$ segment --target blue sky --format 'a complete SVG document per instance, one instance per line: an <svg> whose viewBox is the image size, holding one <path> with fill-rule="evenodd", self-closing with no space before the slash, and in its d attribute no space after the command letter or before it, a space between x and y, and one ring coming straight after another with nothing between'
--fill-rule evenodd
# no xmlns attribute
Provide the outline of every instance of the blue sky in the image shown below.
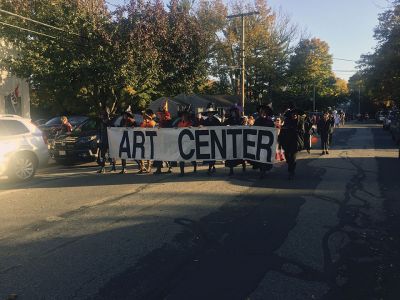
<svg viewBox="0 0 400 300"><path fill-rule="evenodd" d="M378 14L384 11L389 5L388 0L267 0L267 3L276 10L280 9L285 13L289 15L291 20L308 33L309 37L317 37L325 41L329 44L331 53L335 58L358 60L361 54L372 52L373 48L376 44L373 38L373 29L378 23ZM350 71L355 69L355 63L335 59L333 67L338 77L347 79L353 74L350 72L338 72L341 71ZM114 4L122 4L125 0L107 0L107 2Z"/></svg>

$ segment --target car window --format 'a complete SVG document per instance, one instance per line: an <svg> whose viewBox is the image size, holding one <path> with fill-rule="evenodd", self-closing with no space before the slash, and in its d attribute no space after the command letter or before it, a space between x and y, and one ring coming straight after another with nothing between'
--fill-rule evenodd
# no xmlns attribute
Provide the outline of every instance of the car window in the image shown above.
<svg viewBox="0 0 400 300"><path fill-rule="evenodd" d="M61 124L61 120L60 117L55 117L51 119L46 122L45 125L52 126L56 125L60 125Z"/></svg>
<svg viewBox="0 0 400 300"><path fill-rule="evenodd" d="M88 131L95 130L96 128L96 120L92 119L78 126L75 131L83 132Z"/></svg>
<svg viewBox="0 0 400 300"><path fill-rule="evenodd" d="M29 131L25 125L21 122L16 120L0 120L0 136L17 135L22 134L30 132Z"/></svg>
<svg viewBox="0 0 400 300"><path fill-rule="evenodd" d="M68 120L71 124L72 125L77 125L83 122L88 119L88 117L80 116L75 116L68 118Z"/></svg>

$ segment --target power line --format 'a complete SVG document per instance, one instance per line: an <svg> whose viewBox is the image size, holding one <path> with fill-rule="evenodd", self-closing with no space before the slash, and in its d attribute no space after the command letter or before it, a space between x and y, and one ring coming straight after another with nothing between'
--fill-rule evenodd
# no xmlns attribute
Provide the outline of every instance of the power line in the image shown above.
<svg viewBox="0 0 400 300"><path fill-rule="evenodd" d="M355 60L341 58L338 58L334 57L331 59L338 60L345 61L354 62L358 62Z"/></svg>
<svg viewBox="0 0 400 300"><path fill-rule="evenodd" d="M2 22L1 20L0 23L0 24L14 28L24 31L30 32L39 35L51 38L52 39L56 39L58 38L44 33L43 33L29 29L28 29L14 25Z"/></svg>
<svg viewBox="0 0 400 300"><path fill-rule="evenodd" d="M81 36L80 35L73 32L65 31L67 30L57 27L53 26L49 24L45 23L26 17L1 9L0 8L0 12L16 17L32 22L46 27L50 28L67 33L77 36Z"/></svg>

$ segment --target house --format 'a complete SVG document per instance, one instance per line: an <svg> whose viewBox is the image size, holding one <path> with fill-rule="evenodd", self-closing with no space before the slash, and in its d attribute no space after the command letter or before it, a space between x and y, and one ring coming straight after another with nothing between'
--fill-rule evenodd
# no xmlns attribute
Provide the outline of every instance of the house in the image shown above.
<svg viewBox="0 0 400 300"><path fill-rule="evenodd" d="M190 106L192 111L195 113L199 113L205 111L209 103L213 103L214 107L221 112L229 110L229 108L237 103L240 103L240 96L220 95L199 95L195 94L189 95L184 94L180 94L176 96L171 98L162 97L150 103L149 108L155 112L159 111L166 99L168 99L168 109L172 116L177 116L179 111L183 110Z"/></svg>
<svg viewBox="0 0 400 300"><path fill-rule="evenodd" d="M18 78L14 76L4 69L0 69L0 114L14 114L19 115L26 118L30 118L30 104L29 85L27 81L23 79ZM0 46L7 51L15 51L7 46L4 41L0 40Z"/></svg>

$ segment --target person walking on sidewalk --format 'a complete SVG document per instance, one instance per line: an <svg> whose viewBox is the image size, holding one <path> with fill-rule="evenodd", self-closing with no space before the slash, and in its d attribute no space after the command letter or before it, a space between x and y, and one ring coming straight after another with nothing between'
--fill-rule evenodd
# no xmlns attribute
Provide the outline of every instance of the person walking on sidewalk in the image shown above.
<svg viewBox="0 0 400 300"><path fill-rule="evenodd" d="M318 122L317 129L317 131L320 136L321 141L322 155L329 154L329 147L330 145L329 140L330 134L332 130L333 125L328 112L325 112L322 119Z"/></svg>

